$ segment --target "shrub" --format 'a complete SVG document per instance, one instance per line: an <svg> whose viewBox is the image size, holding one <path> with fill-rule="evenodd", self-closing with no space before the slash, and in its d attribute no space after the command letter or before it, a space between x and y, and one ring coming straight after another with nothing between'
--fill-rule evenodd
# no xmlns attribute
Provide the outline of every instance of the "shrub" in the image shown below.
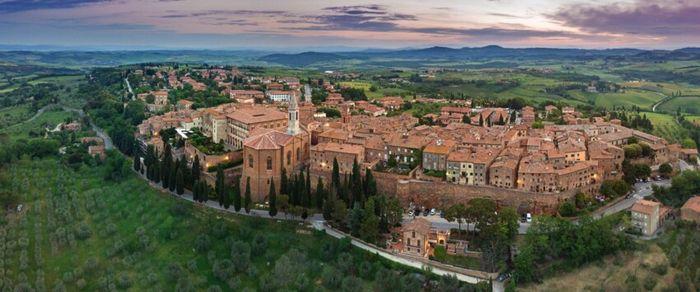
<svg viewBox="0 0 700 292"><path fill-rule="evenodd" d="M667 264L663 263L660 263L658 264L652 268L652 271L657 274L662 276L667 274L668 268Z"/></svg>
<svg viewBox="0 0 700 292"><path fill-rule="evenodd" d="M647 276L644 281L643 286L647 291L651 291L656 285L657 281L654 277L650 276Z"/></svg>
<svg viewBox="0 0 700 292"><path fill-rule="evenodd" d="M230 276L234 273L235 268L233 263L231 260L227 259L222 259L224 260L219 260L215 261L214 266L213 264L212 271L213 273L219 280L224 281L228 280Z"/></svg>
<svg viewBox="0 0 700 292"><path fill-rule="evenodd" d="M209 250L211 246L211 241L208 235L204 234L201 234L196 238L195 243L195 249L199 252L204 252Z"/></svg>

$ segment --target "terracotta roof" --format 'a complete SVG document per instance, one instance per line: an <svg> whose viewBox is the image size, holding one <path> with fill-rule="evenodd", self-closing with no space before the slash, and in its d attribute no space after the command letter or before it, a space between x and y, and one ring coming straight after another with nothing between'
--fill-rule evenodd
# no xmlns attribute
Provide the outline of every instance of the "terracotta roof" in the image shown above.
<svg viewBox="0 0 700 292"><path fill-rule="evenodd" d="M324 151L360 155L364 152L364 147L360 145L351 144L329 143L320 143L311 147L311 151Z"/></svg>
<svg viewBox="0 0 700 292"><path fill-rule="evenodd" d="M287 118L287 114L283 112L276 109L259 107L255 107L251 108L246 108L240 109L232 113L227 115L227 117L241 122L247 124L251 124L278 120L282 120Z"/></svg>
<svg viewBox="0 0 700 292"><path fill-rule="evenodd" d="M637 202L632 206L631 211L634 212L651 215L654 211L654 209L660 207L661 205L660 203L652 201L642 199Z"/></svg>
<svg viewBox="0 0 700 292"><path fill-rule="evenodd" d="M418 217L403 226L403 231L415 231L420 234L424 235L428 235L432 226L431 222L424 218Z"/></svg>
<svg viewBox="0 0 700 292"><path fill-rule="evenodd" d="M244 146L259 150L268 149L266 150L275 149L279 149L290 141L292 140L293 136L287 134L277 130L269 129L260 130L262 133L249 137L244 140Z"/></svg>
<svg viewBox="0 0 700 292"><path fill-rule="evenodd" d="M455 141L451 140L440 140L442 141L440 145L438 145L438 140L436 140L432 142L422 151L425 153L431 153L440 154L444 155L449 153L451 149L456 145Z"/></svg>
<svg viewBox="0 0 700 292"><path fill-rule="evenodd" d="M318 134L318 137L322 137L327 138L341 140L347 140L350 134L346 131L341 129L330 129Z"/></svg>
<svg viewBox="0 0 700 292"><path fill-rule="evenodd" d="M691 210L700 213L700 196L694 196L686 201L686 202L682 207L681 209L684 210Z"/></svg>

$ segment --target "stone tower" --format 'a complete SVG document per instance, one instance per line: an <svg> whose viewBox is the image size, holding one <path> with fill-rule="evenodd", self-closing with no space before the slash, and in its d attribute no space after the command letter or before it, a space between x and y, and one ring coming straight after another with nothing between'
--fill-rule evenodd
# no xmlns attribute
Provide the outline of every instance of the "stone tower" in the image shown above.
<svg viewBox="0 0 700 292"><path fill-rule="evenodd" d="M292 94L290 98L288 110L288 123L287 134L292 135L292 136L296 135L300 132L299 119L299 112L297 99L296 95Z"/></svg>

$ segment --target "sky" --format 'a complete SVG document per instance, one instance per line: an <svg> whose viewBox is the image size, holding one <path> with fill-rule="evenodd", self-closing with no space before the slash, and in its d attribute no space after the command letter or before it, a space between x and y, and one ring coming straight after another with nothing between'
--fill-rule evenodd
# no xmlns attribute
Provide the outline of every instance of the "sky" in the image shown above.
<svg viewBox="0 0 700 292"><path fill-rule="evenodd" d="M351 0L104 0L0 0L0 45L49 45L54 46L146 49L151 48L261 49L267 50L397 48L440 46L469 47L496 45L507 47L551 47L606 48L629 47L651 49L669 49L700 46L700 0L398 0L355 1Z"/></svg>

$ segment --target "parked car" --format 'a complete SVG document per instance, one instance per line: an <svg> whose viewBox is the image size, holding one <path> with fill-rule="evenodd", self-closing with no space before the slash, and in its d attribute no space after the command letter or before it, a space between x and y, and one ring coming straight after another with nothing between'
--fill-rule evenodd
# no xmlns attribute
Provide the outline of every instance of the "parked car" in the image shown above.
<svg viewBox="0 0 700 292"><path fill-rule="evenodd" d="M430 215L433 216L436 214L436 211L433 207L430 211Z"/></svg>
<svg viewBox="0 0 700 292"><path fill-rule="evenodd" d="M526 213L526 222L530 223L531 221L532 223L532 217L531 213Z"/></svg>
<svg viewBox="0 0 700 292"><path fill-rule="evenodd" d="M423 216L428 216L430 214L430 210L429 209L425 209L424 213L423 211Z"/></svg>

